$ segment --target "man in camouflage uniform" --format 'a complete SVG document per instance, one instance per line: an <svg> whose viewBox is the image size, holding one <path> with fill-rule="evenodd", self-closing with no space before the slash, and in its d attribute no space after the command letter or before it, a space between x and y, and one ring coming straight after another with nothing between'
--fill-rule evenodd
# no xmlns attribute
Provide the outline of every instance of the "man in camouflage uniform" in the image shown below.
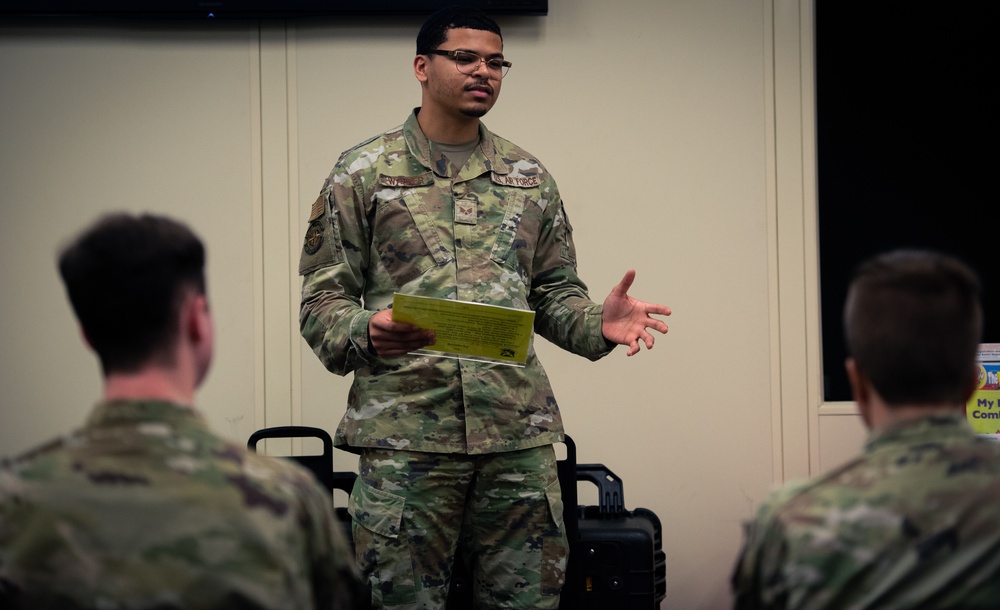
<svg viewBox="0 0 1000 610"><path fill-rule="evenodd" d="M0 465L0 608L69 609L361 608L362 589L347 542L334 521L331 501L307 471L287 461L259 456L210 432L202 416L190 406L213 357L213 327L205 292L203 245L186 227L163 217L119 215L104 217L61 254L59 267L83 332L100 359L104 377L103 401L96 406L83 428Z"/></svg>
<svg viewBox="0 0 1000 610"><path fill-rule="evenodd" d="M563 424L548 380L532 348L524 367L408 354L434 343L433 333L392 320L391 302L395 292L535 311L534 330L563 348L594 360L604 356L617 344L629 345L629 356L654 343L647 327L666 333L666 324L650 315L669 315L669 308L635 300L626 293L635 275L630 271L602 305L591 301L577 271L571 228L553 178L534 156L486 129L479 119L494 105L507 67L500 30L492 19L470 8L445 9L429 17L419 32L413 71L422 88L422 105L400 126L345 152L332 171L310 215L300 267L304 279L300 322L303 336L329 370L340 375L355 373L347 410L336 433L337 445L359 453L360 477L350 500L359 563L371 584L376 608L443 608L459 541L474 570L476 603L483 608L556 608L564 577L567 552L553 443L563 440Z"/></svg>
<svg viewBox="0 0 1000 610"><path fill-rule="evenodd" d="M861 266L852 283L845 306L844 323L850 356L845 363L853 394L870 434L861 456L809 482L790 485L773 494L749 526L747 540L732 580L737 609L829 609L1000 608L1000 514L996 504L1000 494L1000 444L975 436L965 419L965 404L977 385L976 352L983 324L979 282L971 270L952 258L930 252L900 251L878 257Z"/></svg>

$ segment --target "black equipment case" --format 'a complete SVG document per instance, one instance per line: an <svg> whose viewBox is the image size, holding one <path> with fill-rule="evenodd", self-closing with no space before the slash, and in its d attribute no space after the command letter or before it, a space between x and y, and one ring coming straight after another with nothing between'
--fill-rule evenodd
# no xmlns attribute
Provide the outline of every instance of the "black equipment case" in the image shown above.
<svg viewBox="0 0 1000 610"><path fill-rule="evenodd" d="M625 510L622 480L602 464L577 464L575 443L568 435L564 441L567 454L557 465L564 506L564 517L570 549L566 580L560 599L560 610L657 610L665 596L666 566L662 543L662 526L656 514L647 509ZM468 610L473 607L470 574L468 567L459 555L456 559L446 610ZM578 506L578 481L589 481L598 487L599 502L598 506Z"/></svg>
<svg viewBox="0 0 1000 610"><path fill-rule="evenodd" d="M577 464L575 443L566 436L567 458L559 462L559 475L565 510L564 516L570 548L567 576L560 603L560 610L607 610L658 609L665 596L666 567L662 541L662 526L655 513L645 508L625 509L622 480L603 464ZM599 502L598 506L579 506L577 481L588 481L598 486Z"/></svg>
<svg viewBox="0 0 1000 610"><path fill-rule="evenodd" d="M564 505L564 517L570 549L566 580L560 602L560 610L656 610L665 596L665 555L662 548L662 526L656 514L645 508L625 510L622 480L603 464L577 464L575 443L567 435L565 442L567 458L558 462L558 472ZM330 436L324 429L302 426L282 426L262 429L252 434L246 446L255 452L259 440L270 438L293 438L316 437L323 441L323 454L290 457L312 471L320 483L329 490L340 489L350 494L357 474L349 471L335 472L333 468L333 444ZM457 556L447 604L447 610L469 610L472 606L471 576L465 561ZM596 506L579 506L577 484L581 480L597 485L600 503ZM336 514L352 544L351 519L345 507L337 507Z"/></svg>

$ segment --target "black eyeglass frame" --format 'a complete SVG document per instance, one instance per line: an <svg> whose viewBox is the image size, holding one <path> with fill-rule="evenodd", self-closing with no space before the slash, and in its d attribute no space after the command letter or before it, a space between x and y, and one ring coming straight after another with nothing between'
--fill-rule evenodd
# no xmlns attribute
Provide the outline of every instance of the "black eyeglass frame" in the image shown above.
<svg viewBox="0 0 1000 610"><path fill-rule="evenodd" d="M447 50L435 49L427 52L428 55L434 55L446 57L454 61L457 69L464 74L470 75L479 69L479 65L485 64L489 72L499 74L499 78L502 79L513 65L511 62L501 58L495 58L487 59L474 52L461 50ZM459 58L463 56L473 57L479 60L471 72L465 72L460 69L459 64ZM490 64L496 64L495 67Z"/></svg>

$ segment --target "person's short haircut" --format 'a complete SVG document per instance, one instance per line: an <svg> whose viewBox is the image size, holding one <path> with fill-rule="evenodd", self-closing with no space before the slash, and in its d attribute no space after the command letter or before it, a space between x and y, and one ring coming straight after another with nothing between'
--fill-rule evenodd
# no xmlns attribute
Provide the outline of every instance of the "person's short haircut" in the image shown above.
<svg viewBox="0 0 1000 610"><path fill-rule="evenodd" d="M862 264L853 277L844 309L844 326L848 352L889 406L953 403L965 401L976 370L976 354L982 334L983 316L980 299L981 287L975 272L955 258L935 252L915 250L899 250L876 257Z"/></svg>
<svg viewBox="0 0 1000 610"><path fill-rule="evenodd" d="M451 6L439 10L431 15L426 19L417 35L416 44L416 55L424 55L437 48L445 42L449 29L463 28L493 32L502 38L501 30L495 21L479 9L466 6Z"/></svg>
<svg viewBox="0 0 1000 610"><path fill-rule="evenodd" d="M59 256L58 267L76 316L90 344L97 354L105 375L114 372L133 372L151 361L164 357L164 350L177 336L180 303L188 292L205 293L204 263L205 251L201 240L184 225L168 218L150 215L135 216L120 212L103 217L73 241Z"/></svg>

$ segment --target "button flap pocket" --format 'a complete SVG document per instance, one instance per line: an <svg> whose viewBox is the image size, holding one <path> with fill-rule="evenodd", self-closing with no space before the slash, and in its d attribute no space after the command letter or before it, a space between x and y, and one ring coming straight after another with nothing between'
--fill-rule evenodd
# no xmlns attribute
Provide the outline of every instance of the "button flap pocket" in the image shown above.
<svg viewBox="0 0 1000 610"><path fill-rule="evenodd" d="M548 502L552 518L556 526L561 530L564 528L564 505L558 479L546 488L546 498Z"/></svg>
<svg viewBox="0 0 1000 610"><path fill-rule="evenodd" d="M405 501L405 498L374 488L359 478L352 491L348 507L348 512L357 523L367 529L377 534L392 538L398 538Z"/></svg>

